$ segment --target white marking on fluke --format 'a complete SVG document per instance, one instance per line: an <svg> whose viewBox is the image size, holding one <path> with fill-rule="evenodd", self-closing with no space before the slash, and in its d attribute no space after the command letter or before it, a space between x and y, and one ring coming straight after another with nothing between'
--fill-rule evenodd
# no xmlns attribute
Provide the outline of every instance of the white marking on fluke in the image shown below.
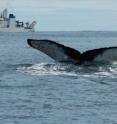
<svg viewBox="0 0 117 124"><path fill-rule="evenodd" d="M54 41L48 40L40 40L32 39L28 39L27 41L30 46L44 53L56 61L59 62L71 63L76 64L84 64L86 62L108 62L117 61L117 47L108 47L96 49L86 51L86 52L81 53L78 51L72 48L65 46Z"/></svg>

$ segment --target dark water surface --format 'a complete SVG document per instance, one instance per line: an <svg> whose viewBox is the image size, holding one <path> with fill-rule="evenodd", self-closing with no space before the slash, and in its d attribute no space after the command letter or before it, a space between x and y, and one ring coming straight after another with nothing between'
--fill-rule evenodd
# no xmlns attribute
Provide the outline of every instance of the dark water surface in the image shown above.
<svg viewBox="0 0 117 124"><path fill-rule="evenodd" d="M82 52L86 50L103 47L117 46L117 32L39 32L35 33L0 33L0 124L64 124L117 124L117 62L107 65L92 65L78 66L67 64L61 64L55 62L47 56L42 53L38 51L33 49L27 45L26 39L29 38L47 39L54 40L65 45L72 47Z"/></svg>

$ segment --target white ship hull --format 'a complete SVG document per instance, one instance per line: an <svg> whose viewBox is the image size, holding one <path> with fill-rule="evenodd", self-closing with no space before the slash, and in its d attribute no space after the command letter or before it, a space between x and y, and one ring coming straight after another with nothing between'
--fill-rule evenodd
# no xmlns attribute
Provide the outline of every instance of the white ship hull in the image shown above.
<svg viewBox="0 0 117 124"><path fill-rule="evenodd" d="M34 30L32 29L19 28L0 28L0 32L34 32Z"/></svg>

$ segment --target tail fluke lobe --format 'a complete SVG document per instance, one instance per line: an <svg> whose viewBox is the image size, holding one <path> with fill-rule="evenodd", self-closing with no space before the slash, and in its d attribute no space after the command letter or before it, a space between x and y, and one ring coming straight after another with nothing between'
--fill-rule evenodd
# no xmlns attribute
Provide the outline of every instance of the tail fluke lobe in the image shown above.
<svg viewBox="0 0 117 124"><path fill-rule="evenodd" d="M80 58L80 52L72 48L64 46L65 45L60 44L50 40L40 40L32 39L28 39L27 41L30 46L44 53L49 56L53 59L59 62L65 62L74 63L78 63Z"/></svg>
<svg viewBox="0 0 117 124"><path fill-rule="evenodd" d="M31 41L33 41L31 39L27 39L27 41L28 45L32 47Z"/></svg>
<svg viewBox="0 0 117 124"><path fill-rule="evenodd" d="M83 53L82 52L81 59L83 61L90 61L101 62L99 61L104 62L108 62L117 61L117 47L104 47L106 48L102 48L90 50Z"/></svg>

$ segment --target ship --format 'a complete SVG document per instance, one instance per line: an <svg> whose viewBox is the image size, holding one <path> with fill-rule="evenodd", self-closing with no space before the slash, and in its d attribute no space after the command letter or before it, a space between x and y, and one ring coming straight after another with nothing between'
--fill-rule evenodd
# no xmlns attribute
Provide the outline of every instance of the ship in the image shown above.
<svg viewBox="0 0 117 124"><path fill-rule="evenodd" d="M25 23L22 21L16 20L15 16L13 15L15 14L8 14L8 10L6 9L5 9L1 12L0 17L0 32L34 32L35 30L35 28L34 28L36 24L36 21L31 22L33 23L25 22Z"/></svg>

